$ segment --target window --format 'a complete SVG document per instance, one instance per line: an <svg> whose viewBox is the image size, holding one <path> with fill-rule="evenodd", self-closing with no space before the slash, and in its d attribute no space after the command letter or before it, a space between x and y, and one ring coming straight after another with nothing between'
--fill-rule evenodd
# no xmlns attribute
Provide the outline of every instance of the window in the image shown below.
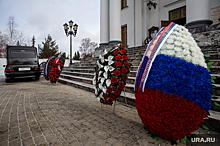
<svg viewBox="0 0 220 146"><path fill-rule="evenodd" d="M127 25L125 25L121 27L121 35L122 45L127 46Z"/></svg>
<svg viewBox="0 0 220 146"><path fill-rule="evenodd" d="M125 8L126 6L127 8L127 0L121 0L121 9Z"/></svg>
<svg viewBox="0 0 220 146"><path fill-rule="evenodd" d="M36 57L36 53L35 50L20 49L16 49L18 50L10 50L10 54L12 58L35 58Z"/></svg>

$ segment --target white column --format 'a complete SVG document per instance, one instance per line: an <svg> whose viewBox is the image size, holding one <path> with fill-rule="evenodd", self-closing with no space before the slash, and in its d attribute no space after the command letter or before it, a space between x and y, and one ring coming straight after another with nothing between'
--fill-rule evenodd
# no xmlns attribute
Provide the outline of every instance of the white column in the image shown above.
<svg viewBox="0 0 220 146"><path fill-rule="evenodd" d="M117 43L121 43L121 0L109 0L109 4L110 8L109 10L110 26L110 39L109 43L113 43L113 44Z"/></svg>
<svg viewBox="0 0 220 146"><path fill-rule="evenodd" d="M109 0L100 0L100 44L107 44L109 41Z"/></svg>
<svg viewBox="0 0 220 146"><path fill-rule="evenodd" d="M212 24L212 20L210 20L210 0L186 0L186 27L189 28L199 27L208 25Z"/></svg>

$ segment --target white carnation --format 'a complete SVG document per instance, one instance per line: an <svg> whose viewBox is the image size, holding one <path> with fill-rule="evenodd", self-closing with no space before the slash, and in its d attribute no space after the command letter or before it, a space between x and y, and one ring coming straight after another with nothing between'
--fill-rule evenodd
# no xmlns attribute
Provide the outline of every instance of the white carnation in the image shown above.
<svg viewBox="0 0 220 146"><path fill-rule="evenodd" d="M181 47L182 43L179 41L175 41L174 45L175 44L177 46Z"/></svg>
<svg viewBox="0 0 220 146"><path fill-rule="evenodd" d="M189 41L187 39L181 38L180 42L181 41L183 43L187 43Z"/></svg>
<svg viewBox="0 0 220 146"><path fill-rule="evenodd" d="M197 51L197 53L200 57L201 55L203 59L204 58L204 54L200 51Z"/></svg>
<svg viewBox="0 0 220 146"><path fill-rule="evenodd" d="M97 99L100 103L100 97L97 97Z"/></svg>
<svg viewBox="0 0 220 146"><path fill-rule="evenodd" d="M174 47L174 49L177 53L178 52L182 51L181 47Z"/></svg>
<svg viewBox="0 0 220 146"><path fill-rule="evenodd" d="M189 45L184 43L183 45L182 43L182 47L185 49L189 49Z"/></svg>
<svg viewBox="0 0 220 146"><path fill-rule="evenodd" d="M179 58L184 58L184 56L182 52L178 52L174 55Z"/></svg>
<svg viewBox="0 0 220 146"><path fill-rule="evenodd" d="M167 39L167 43L169 44L173 44L174 42L174 40L172 39Z"/></svg>
<svg viewBox="0 0 220 146"><path fill-rule="evenodd" d="M181 36L182 34L176 31L174 31L173 34L175 34L177 36Z"/></svg>
<svg viewBox="0 0 220 146"><path fill-rule="evenodd" d="M191 56L192 54L192 58L193 56L194 58L199 56L196 52L192 52Z"/></svg>
<svg viewBox="0 0 220 146"><path fill-rule="evenodd" d="M189 50L188 49L184 49L182 52L185 56L190 54Z"/></svg>
<svg viewBox="0 0 220 146"><path fill-rule="evenodd" d="M167 55L165 54L167 54L167 50L161 50L161 54Z"/></svg>
<svg viewBox="0 0 220 146"><path fill-rule="evenodd" d="M204 62L203 61L200 65L203 67L207 68L207 64Z"/></svg>
<svg viewBox="0 0 220 146"><path fill-rule="evenodd" d="M174 45L166 45L166 47L168 50L172 50L174 47Z"/></svg>
<svg viewBox="0 0 220 146"><path fill-rule="evenodd" d="M192 57L190 55L186 55L188 56L184 57L185 60L189 62L190 62Z"/></svg>
<svg viewBox="0 0 220 146"><path fill-rule="evenodd" d="M162 50L166 49L166 45L164 43L162 47L161 46L161 50Z"/></svg>
<svg viewBox="0 0 220 146"><path fill-rule="evenodd" d="M193 41L190 41L190 40L185 43L187 43L191 46L195 46L194 45Z"/></svg>
<svg viewBox="0 0 220 146"><path fill-rule="evenodd" d="M179 26L178 24L177 28L176 26L174 30L178 31L182 31L182 28L180 27Z"/></svg>
<svg viewBox="0 0 220 146"><path fill-rule="evenodd" d="M171 39L175 39L176 37L176 36L171 34L168 38Z"/></svg>
<svg viewBox="0 0 220 146"><path fill-rule="evenodd" d="M196 65L198 65L200 61L199 60L198 58L192 58L192 63Z"/></svg>
<svg viewBox="0 0 220 146"><path fill-rule="evenodd" d="M180 41L181 41L182 37L175 37L175 40Z"/></svg>
<svg viewBox="0 0 220 146"><path fill-rule="evenodd" d="M176 55L175 54L175 51L173 50L167 50L167 55L172 56Z"/></svg>

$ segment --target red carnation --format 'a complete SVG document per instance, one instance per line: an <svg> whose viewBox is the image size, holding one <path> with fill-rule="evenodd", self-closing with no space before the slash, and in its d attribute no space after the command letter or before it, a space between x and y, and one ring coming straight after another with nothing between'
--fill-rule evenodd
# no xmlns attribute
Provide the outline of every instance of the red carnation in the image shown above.
<svg viewBox="0 0 220 146"><path fill-rule="evenodd" d="M121 53L126 53L126 50L123 49L122 48Z"/></svg>
<svg viewBox="0 0 220 146"><path fill-rule="evenodd" d="M115 55L119 54L119 50L115 50L114 52L114 56Z"/></svg>
<svg viewBox="0 0 220 146"><path fill-rule="evenodd" d="M119 82L118 85L119 85L119 89L121 89L122 90L125 86L126 85L122 82Z"/></svg>
<svg viewBox="0 0 220 146"><path fill-rule="evenodd" d="M120 95L121 91L118 89L117 88L114 92L115 95L118 96Z"/></svg>
<svg viewBox="0 0 220 146"><path fill-rule="evenodd" d="M120 70L125 74L128 72L128 69L125 67Z"/></svg>
<svg viewBox="0 0 220 146"><path fill-rule="evenodd" d="M104 93L103 92L103 96L106 100L108 96L108 95Z"/></svg>
<svg viewBox="0 0 220 146"><path fill-rule="evenodd" d="M121 57L119 56L115 56L114 58L119 61L121 61Z"/></svg>
<svg viewBox="0 0 220 146"><path fill-rule="evenodd" d="M113 101L117 98L115 96L111 94L109 98L109 99Z"/></svg>
<svg viewBox="0 0 220 146"><path fill-rule="evenodd" d="M121 75L121 71L117 70L116 70L113 72L115 76L117 76Z"/></svg>
<svg viewBox="0 0 220 146"><path fill-rule="evenodd" d="M121 49L124 49L124 47L122 46L118 47Z"/></svg>
<svg viewBox="0 0 220 146"><path fill-rule="evenodd" d="M127 67L129 67L130 66L128 62L126 61L124 61L124 65Z"/></svg>
<svg viewBox="0 0 220 146"><path fill-rule="evenodd" d="M111 93L113 90L113 88L111 87L107 87L107 92Z"/></svg>
<svg viewBox="0 0 220 146"><path fill-rule="evenodd" d="M126 75L122 75L123 82L124 80L125 82L128 78L128 76Z"/></svg>
<svg viewBox="0 0 220 146"><path fill-rule="evenodd" d="M117 83L117 79L118 78L115 77L111 78L111 82L112 84L116 84Z"/></svg>
<svg viewBox="0 0 220 146"><path fill-rule="evenodd" d="M128 56L127 55L123 55L121 56L123 60L127 60L128 58Z"/></svg>
<svg viewBox="0 0 220 146"><path fill-rule="evenodd" d="M121 67L122 65L122 63L118 61L119 62L115 62L115 66L117 67Z"/></svg>

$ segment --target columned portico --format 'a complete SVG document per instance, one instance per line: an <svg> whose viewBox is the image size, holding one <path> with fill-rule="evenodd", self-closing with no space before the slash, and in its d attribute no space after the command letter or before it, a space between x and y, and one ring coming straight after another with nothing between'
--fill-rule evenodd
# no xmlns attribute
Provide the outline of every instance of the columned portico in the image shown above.
<svg viewBox="0 0 220 146"><path fill-rule="evenodd" d="M210 19L210 0L186 0L186 27L188 28L192 28L204 26L210 25L214 22L211 20Z"/></svg>
<svg viewBox="0 0 220 146"><path fill-rule="evenodd" d="M102 52L105 48L107 49L109 41L109 0L100 0L100 42L99 47L95 49L95 53L94 57L98 57Z"/></svg>
<svg viewBox="0 0 220 146"><path fill-rule="evenodd" d="M109 17L110 23L109 21L110 27L109 25L110 31L110 38L109 43L110 47L113 45L121 43L121 0L109 0Z"/></svg>
<svg viewBox="0 0 220 146"><path fill-rule="evenodd" d="M109 0L101 0L100 3L101 6L100 11L100 45L107 45L109 41L109 8L108 10L109 4Z"/></svg>

